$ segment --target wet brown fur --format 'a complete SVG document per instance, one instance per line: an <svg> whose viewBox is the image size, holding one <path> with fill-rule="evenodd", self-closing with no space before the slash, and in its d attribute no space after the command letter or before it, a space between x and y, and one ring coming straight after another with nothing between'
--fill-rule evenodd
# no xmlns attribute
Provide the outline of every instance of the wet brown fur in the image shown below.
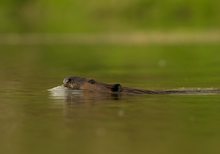
<svg viewBox="0 0 220 154"><path fill-rule="evenodd" d="M185 94L204 93L219 93L220 91L220 90L216 89L206 90L208 89L193 89L189 90L185 89L181 90L147 90L131 88L127 87L123 87L119 84L109 84L98 82L92 79L90 79L79 77L68 77L63 80L63 85L68 88L70 89L77 90L83 90L87 91L103 93L120 94Z"/></svg>

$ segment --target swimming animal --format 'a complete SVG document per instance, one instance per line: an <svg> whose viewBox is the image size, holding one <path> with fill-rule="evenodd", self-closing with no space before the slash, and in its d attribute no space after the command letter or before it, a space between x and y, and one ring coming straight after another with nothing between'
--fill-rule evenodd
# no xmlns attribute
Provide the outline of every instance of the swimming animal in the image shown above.
<svg viewBox="0 0 220 154"><path fill-rule="evenodd" d="M133 88L125 87L118 83L114 84L105 83L96 81L97 80L82 77L74 76L70 77L68 77L64 78L63 82L63 86L73 90L81 90L85 91L102 93L119 94L203 94L216 93L220 93L220 89L199 89L201 88L193 89L184 89L164 90L148 90Z"/></svg>

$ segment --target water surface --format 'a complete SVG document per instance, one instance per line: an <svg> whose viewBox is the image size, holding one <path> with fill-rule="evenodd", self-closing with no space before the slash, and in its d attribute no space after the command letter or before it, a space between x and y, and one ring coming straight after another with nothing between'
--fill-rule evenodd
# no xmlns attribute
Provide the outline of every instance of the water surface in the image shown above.
<svg viewBox="0 0 220 154"><path fill-rule="evenodd" d="M0 81L1 85L0 94L0 153L34 154L43 153L74 153L107 154L118 153L122 154L145 153L157 154L162 153L172 154L181 153L219 153L220 130L220 95L153 95L116 97L101 95L84 95L80 93L74 93L71 97L59 96L53 96L48 89L61 85L64 77L71 75L90 77L104 82L117 83L128 86L149 89L198 88L220 88L220 60L219 45L153 46L81 46L1 46L0 61Z"/></svg>

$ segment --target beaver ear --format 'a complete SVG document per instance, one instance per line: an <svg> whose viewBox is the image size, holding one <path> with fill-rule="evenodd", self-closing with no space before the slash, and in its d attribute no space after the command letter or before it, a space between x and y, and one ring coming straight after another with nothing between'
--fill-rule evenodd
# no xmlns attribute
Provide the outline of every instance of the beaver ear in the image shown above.
<svg viewBox="0 0 220 154"><path fill-rule="evenodd" d="M121 92L122 90L122 88L120 84L114 84L111 89L112 92Z"/></svg>
<svg viewBox="0 0 220 154"><path fill-rule="evenodd" d="M96 81L92 79L91 78L88 82L92 84L95 84L96 82Z"/></svg>

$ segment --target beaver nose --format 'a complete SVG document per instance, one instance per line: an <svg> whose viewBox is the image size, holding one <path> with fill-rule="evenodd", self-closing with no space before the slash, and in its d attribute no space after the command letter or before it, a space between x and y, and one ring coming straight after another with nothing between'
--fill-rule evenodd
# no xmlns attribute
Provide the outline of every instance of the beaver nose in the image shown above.
<svg viewBox="0 0 220 154"><path fill-rule="evenodd" d="M68 83L70 80L70 78L64 78L63 83L64 85Z"/></svg>

